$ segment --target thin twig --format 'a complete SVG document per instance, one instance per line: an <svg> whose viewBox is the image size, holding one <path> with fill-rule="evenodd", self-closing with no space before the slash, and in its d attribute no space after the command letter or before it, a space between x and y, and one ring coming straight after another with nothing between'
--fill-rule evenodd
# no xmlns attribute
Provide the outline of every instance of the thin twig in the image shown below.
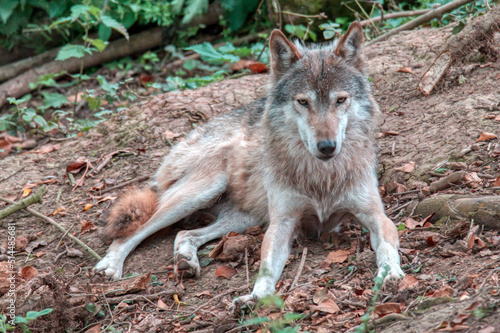
<svg viewBox="0 0 500 333"><path fill-rule="evenodd" d="M75 185L72 190L73 192L78 186L82 186L80 184L82 183L85 177L86 176L90 166L91 166L91 165L90 161L87 160L85 172L84 173L77 183Z"/></svg>
<svg viewBox="0 0 500 333"><path fill-rule="evenodd" d="M248 251L246 247L245 250L245 264L246 276L247 286L250 286L249 272L248 257Z"/></svg>
<svg viewBox="0 0 500 333"><path fill-rule="evenodd" d="M315 18L324 19L328 19L328 18L324 12L314 15L306 15L292 12L286 11L282 11L282 14L285 14L298 17L307 18Z"/></svg>
<svg viewBox="0 0 500 333"><path fill-rule="evenodd" d="M291 287L290 285L289 291L293 290L297 284L300 277L302 273L304 266L308 250L307 247L304 247L303 249L302 256L297 273L293 281Z"/></svg>
<svg viewBox="0 0 500 333"><path fill-rule="evenodd" d="M367 45L377 42L386 40L390 37L402 31L411 30L435 18L439 18L446 13L451 11L464 5L474 1L475 0L455 0L445 5L441 6L436 9L429 12L415 19L376 38L366 44Z"/></svg>
<svg viewBox="0 0 500 333"><path fill-rule="evenodd" d="M247 288L249 286L244 286L237 288L233 288L222 293L211 298L211 299L197 307L197 308L190 313L190 315L194 314L201 309L215 300L227 295L233 292L241 291Z"/></svg>
<svg viewBox="0 0 500 333"><path fill-rule="evenodd" d="M430 9L424 9L426 10L421 10L405 11L386 14L382 16L378 16L373 18L370 19L372 20L363 20L358 23L360 23L362 27L366 27L368 25L372 22L377 22L389 19L400 18L404 17L419 16L427 13L431 11Z"/></svg>
<svg viewBox="0 0 500 333"><path fill-rule="evenodd" d="M61 226L56 222L52 219L30 208L26 207L24 209L33 215L34 215L42 219L51 224L57 228L64 233L67 233L66 229ZM71 234L68 233L67 236L68 237L74 241L86 250L97 259L100 260L102 259L99 255L88 246L79 239ZM14 202L8 199L1 197L0 196L0 200L1 200L10 204L13 204Z"/></svg>
<svg viewBox="0 0 500 333"><path fill-rule="evenodd" d="M21 168L6 176L1 179L0 178L0 182L2 182L6 180L20 172L24 170L25 167L24 166L22 167Z"/></svg>
<svg viewBox="0 0 500 333"><path fill-rule="evenodd" d="M106 189L102 190L102 194L118 189L123 187L127 186L136 182L140 182L146 180L147 180L151 177L149 176L141 176L143 177L138 177L123 183Z"/></svg>

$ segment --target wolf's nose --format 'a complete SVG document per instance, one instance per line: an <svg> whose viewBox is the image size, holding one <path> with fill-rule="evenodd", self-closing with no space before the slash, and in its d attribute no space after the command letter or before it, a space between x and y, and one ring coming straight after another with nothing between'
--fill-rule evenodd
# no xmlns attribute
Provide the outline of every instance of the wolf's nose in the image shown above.
<svg viewBox="0 0 500 333"><path fill-rule="evenodd" d="M319 142L318 141L317 147L320 152L325 155L332 155L336 148L336 142L332 140L324 140Z"/></svg>

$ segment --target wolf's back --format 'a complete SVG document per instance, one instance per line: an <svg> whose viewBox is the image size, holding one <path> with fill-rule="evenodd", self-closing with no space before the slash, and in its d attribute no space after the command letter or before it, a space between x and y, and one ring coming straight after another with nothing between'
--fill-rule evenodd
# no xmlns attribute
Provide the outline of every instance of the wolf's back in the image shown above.
<svg viewBox="0 0 500 333"><path fill-rule="evenodd" d="M150 188L142 190L133 189L121 196L113 205L108 216L106 226L103 228L102 233L104 240L108 241L120 238L124 238L131 235L142 225L147 222L156 211L158 202L158 197L155 191Z"/></svg>

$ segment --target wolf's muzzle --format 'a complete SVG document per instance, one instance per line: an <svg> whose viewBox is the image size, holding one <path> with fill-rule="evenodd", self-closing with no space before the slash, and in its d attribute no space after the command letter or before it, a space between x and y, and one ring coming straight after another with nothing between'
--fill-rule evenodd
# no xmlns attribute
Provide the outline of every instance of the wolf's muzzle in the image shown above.
<svg viewBox="0 0 500 333"><path fill-rule="evenodd" d="M331 158L332 158L336 148L336 142L332 140L324 140L317 143L317 147L320 153L324 155L325 156L317 157L322 160L327 160Z"/></svg>

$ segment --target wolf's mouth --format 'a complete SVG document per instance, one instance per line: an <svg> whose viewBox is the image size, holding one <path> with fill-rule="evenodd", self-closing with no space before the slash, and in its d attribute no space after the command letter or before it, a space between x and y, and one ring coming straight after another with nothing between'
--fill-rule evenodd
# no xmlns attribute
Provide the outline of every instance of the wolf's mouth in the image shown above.
<svg viewBox="0 0 500 333"><path fill-rule="evenodd" d="M331 156L322 156L320 157L316 156L317 158L323 161L326 161L330 160L333 156L333 155Z"/></svg>

